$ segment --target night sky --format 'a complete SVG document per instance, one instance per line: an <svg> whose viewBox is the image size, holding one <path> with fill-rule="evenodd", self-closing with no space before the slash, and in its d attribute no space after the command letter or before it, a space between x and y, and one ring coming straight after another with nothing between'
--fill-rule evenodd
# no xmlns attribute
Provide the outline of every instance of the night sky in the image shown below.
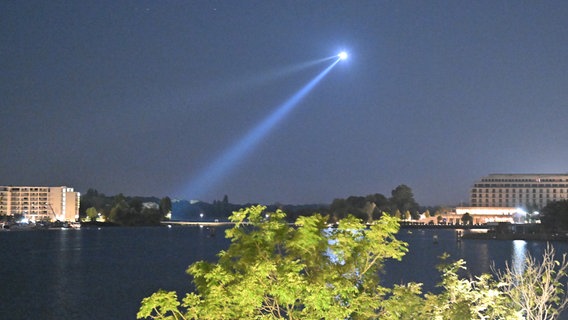
<svg viewBox="0 0 568 320"><path fill-rule="evenodd" d="M568 1L99 1L0 1L0 185L68 185L84 193L89 187L105 193L213 201L227 195L231 203L330 203L334 198L381 193L388 195L399 184L409 185L421 205L450 205L468 201L468 190L477 179L490 173L568 173ZM349 51L349 60L339 62L290 112L280 119L244 156L234 160L227 171L198 194L187 194L193 181L230 148L334 61L328 60L306 66L307 62L335 55L342 49Z"/></svg>

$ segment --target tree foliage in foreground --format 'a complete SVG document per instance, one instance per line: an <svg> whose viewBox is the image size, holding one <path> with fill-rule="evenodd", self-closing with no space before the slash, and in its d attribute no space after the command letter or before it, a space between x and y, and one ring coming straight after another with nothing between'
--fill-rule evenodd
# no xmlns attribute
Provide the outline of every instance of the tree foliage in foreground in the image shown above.
<svg viewBox="0 0 568 320"><path fill-rule="evenodd" d="M528 320L557 319L562 311L568 304L568 297L563 283L566 279L568 268L567 254L564 253L561 260L555 260L555 250L548 243L547 248L542 257L542 261L538 261L530 255L525 259L524 270L516 270L507 264L504 271L495 271L498 277L504 285L504 291L507 292L514 309L518 310L524 319Z"/></svg>
<svg viewBox="0 0 568 320"><path fill-rule="evenodd" d="M236 225L225 233L232 242L227 251L220 252L218 263L197 262L190 266L188 272L193 278L198 293L187 294L180 304L176 304L175 293L161 291L144 299L138 317L159 316L165 319L168 315L174 319L246 319L260 318L273 319L318 319L329 318L338 319L353 318L367 319L375 316L381 301L389 291L379 285L379 276L385 259L401 259L406 251L406 244L394 237L399 227L396 219L386 215L369 228L353 216L342 219L336 228L327 228L327 218L318 214L308 217L298 217L295 228L286 223L284 212L278 210L265 216L264 207L256 206L236 212L230 218Z"/></svg>
<svg viewBox="0 0 568 320"><path fill-rule="evenodd" d="M318 214L299 217L294 227L285 223L285 213L279 210L266 214L265 207L257 206L236 212L230 217L236 226L226 231L226 236L232 242L228 249L219 253L219 260L215 263L200 261L191 265L187 271L193 278L196 290L179 300L176 292L159 291L143 300L137 318L174 319L474 319L523 319L526 313L517 300L524 301L524 297L518 298L519 278L511 278L514 271L507 269L498 277L487 274L472 278L462 278L459 272L466 268L463 260L439 266L442 276L440 294L422 293L421 284L412 283L386 288L379 283L385 259L401 259L407 251L407 244L394 238L400 227L397 218L385 214L370 227L351 216L340 220L337 228L328 228L328 218ZM552 291L539 302L552 307L549 319L555 319L567 302L558 275L564 275L566 262L559 262L552 259L544 261L552 267L537 273L540 277L551 276ZM543 265L528 263L524 272L530 274Z"/></svg>

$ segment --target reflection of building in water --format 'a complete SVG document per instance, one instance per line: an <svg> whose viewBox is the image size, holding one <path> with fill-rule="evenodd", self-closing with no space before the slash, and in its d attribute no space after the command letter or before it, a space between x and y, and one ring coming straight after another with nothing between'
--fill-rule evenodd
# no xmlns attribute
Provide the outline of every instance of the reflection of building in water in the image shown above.
<svg viewBox="0 0 568 320"><path fill-rule="evenodd" d="M543 208L549 202L568 199L568 174L491 174L476 181L470 192L470 202L472 207L519 207L524 209L537 210Z"/></svg>
<svg viewBox="0 0 568 320"><path fill-rule="evenodd" d="M80 194L71 188L63 186L57 187L23 186L0 186L0 215L4 215L11 216L19 214L31 221L38 221L42 220L53 221L57 220L62 221L77 221L79 212Z"/></svg>
<svg viewBox="0 0 568 320"><path fill-rule="evenodd" d="M489 253L488 243L482 243L472 247L473 251L474 249L474 254L476 261L475 263L481 267L482 268L478 271L481 273L491 273L491 267L493 263L494 262Z"/></svg>

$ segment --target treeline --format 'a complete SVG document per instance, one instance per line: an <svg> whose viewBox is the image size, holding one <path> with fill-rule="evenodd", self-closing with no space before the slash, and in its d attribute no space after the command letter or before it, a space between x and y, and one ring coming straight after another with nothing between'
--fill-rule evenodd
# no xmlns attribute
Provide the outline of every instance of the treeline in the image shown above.
<svg viewBox="0 0 568 320"><path fill-rule="evenodd" d="M451 210L449 208L437 207L425 207L421 206L416 202L411 188L404 184L401 184L391 191L390 197L378 193L365 196L353 196L343 199L334 199L329 208L329 213L334 222L346 217L350 213L358 218L368 222L378 219L384 213L394 216L403 220L416 220L422 217L439 216Z"/></svg>
<svg viewBox="0 0 568 320"><path fill-rule="evenodd" d="M546 231L553 232L557 232L564 231L568 230L568 200L560 200L558 201L550 202L542 209L540 213L530 213L533 219L536 218L540 219L543 227Z"/></svg>
<svg viewBox="0 0 568 320"><path fill-rule="evenodd" d="M81 221L88 222L107 222L124 226L159 225L171 212L171 200L168 196L161 199L154 197L126 197L122 193L114 196L108 196L93 189L89 189L86 194L82 195L81 199L79 212Z"/></svg>
<svg viewBox="0 0 568 320"><path fill-rule="evenodd" d="M172 200L168 197L160 199L156 197L128 197L121 194L114 196L107 196L94 189L89 189L81 198L80 212L81 220L103 220L121 225L157 225L162 220L166 219L188 221L226 221L233 212L250 207L259 203L234 204L230 203L227 194L220 200L216 200L211 203L203 202L190 202L186 200ZM317 213L330 216L332 221L337 221L350 214L368 222L378 219L384 213L406 220L417 219L421 216L439 215L449 210L438 207L422 207L416 202L411 188L406 185L402 184L392 190L389 197L379 193L372 194L365 196L352 196L334 199L331 204L315 204L295 205L275 203L267 206L267 210L274 211L278 209L287 212L286 220L292 222L301 216L309 216Z"/></svg>

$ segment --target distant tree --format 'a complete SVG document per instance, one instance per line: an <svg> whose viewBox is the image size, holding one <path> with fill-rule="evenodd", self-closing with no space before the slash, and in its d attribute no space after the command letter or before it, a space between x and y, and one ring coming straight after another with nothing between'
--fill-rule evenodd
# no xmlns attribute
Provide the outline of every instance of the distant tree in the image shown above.
<svg viewBox="0 0 568 320"><path fill-rule="evenodd" d="M397 209L403 212L409 211L413 212L417 211L419 206L415 200L414 201L414 196L411 188L403 184L396 187L391 193L392 197L390 199L391 206L393 207L393 211Z"/></svg>
<svg viewBox="0 0 568 320"><path fill-rule="evenodd" d="M106 217L108 217L110 213L110 209L114 206L115 199L112 197L108 197L94 189L90 188L85 194L81 195L80 207L79 211L81 217L87 217L86 210L91 207L95 207L99 213Z"/></svg>
<svg viewBox="0 0 568 320"><path fill-rule="evenodd" d="M367 201L365 197L359 196L351 196L346 199L347 203L350 207L356 208L360 208L364 207Z"/></svg>
<svg viewBox="0 0 568 320"><path fill-rule="evenodd" d="M473 223L473 217L468 213L470 212L466 212L466 213L462 215L461 220L462 224L467 225L472 225Z"/></svg>
<svg viewBox="0 0 568 320"><path fill-rule="evenodd" d="M130 207L124 198L125 197L119 198L115 197L115 201L120 201L116 203L110 211L108 218L109 221L115 223L122 225L127 225L129 220L129 216L132 212Z"/></svg>
<svg viewBox="0 0 568 320"><path fill-rule="evenodd" d="M369 222L381 216L382 212L377 206L376 201L380 203L382 202L380 198L374 195L370 195L365 197L359 196L351 196L346 199L335 199L330 206L329 209L334 220L338 220L350 214L358 218L363 219Z"/></svg>
<svg viewBox="0 0 568 320"><path fill-rule="evenodd" d="M540 219L543 226L548 229L553 230L568 230L568 200L561 200L548 203L540 212Z"/></svg>
<svg viewBox="0 0 568 320"><path fill-rule="evenodd" d="M404 214L404 220L411 220L412 218L412 216L409 210L406 210Z"/></svg>
<svg viewBox="0 0 568 320"><path fill-rule="evenodd" d="M112 206L113 208L117 206L119 204L128 203L126 202L126 198L121 192L113 197L113 201Z"/></svg>
<svg viewBox="0 0 568 320"><path fill-rule="evenodd" d="M335 198L330 206L330 211L332 215L332 218L333 222L337 221L341 219L346 216L348 208L346 199L337 198L336 199Z"/></svg>
<svg viewBox="0 0 568 320"><path fill-rule="evenodd" d="M350 210L346 213L353 215L358 218L364 220L369 221L369 218L372 222L372 214L375 207L365 198L367 197L359 196L351 196L347 198L347 202Z"/></svg>
<svg viewBox="0 0 568 320"><path fill-rule="evenodd" d="M98 216L98 212L96 208L94 207L89 207L86 211L87 218L91 221L96 221L96 220Z"/></svg>
<svg viewBox="0 0 568 320"><path fill-rule="evenodd" d="M159 207L161 212L162 217L165 217L169 215L171 216L172 208L172 202L170 198L166 196L167 197L162 198L160 201Z"/></svg>
<svg viewBox="0 0 568 320"><path fill-rule="evenodd" d="M99 195L98 191L96 189L90 188L89 188L85 194L86 195L82 195L85 197L94 198L94 197L98 197Z"/></svg>
<svg viewBox="0 0 568 320"><path fill-rule="evenodd" d="M134 197L128 201L129 207L133 209L134 211L139 213L142 212L143 206L143 202L140 198Z"/></svg>
<svg viewBox="0 0 568 320"><path fill-rule="evenodd" d="M388 198L382 194L378 193L374 194L373 194L366 196L366 200L375 204L375 211L373 215L374 218L379 218L382 213L385 212L390 213L390 204Z"/></svg>
<svg viewBox="0 0 568 320"><path fill-rule="evenodd" d="M396 217L398 219L402 219L402 212L401 214L400 210L396 209L396 211L394 213L394 217Z"/></svg>
<svg viewBox="0 0 568 320"><path fill-rule="evenodd" d="M391 211L389 199L382 194L380 193L374 193L376 194L371 194L366 197L368 201L374 202L377 207L377 211L380 213L384 212L391 213Z"/></svg>
<svg viewBox="0 0 568 320"><path fill-rule="evenodd" d="M431 217L429 209L428 211L427 209L424 213L424 217L426 218L430 218Z"/></svg>
<svg viewBox="0 0 568 320"><path fill-rule="evenodd" d="M143 208L141 213L137 215L137 219L135 219L135 224L133 225L159 225L163 217L162 213L159 209L153 208Z"/></svg>
<svg viewBox="0 0 568 320"><path fill-rule="evenodd" d="M366 201L365 205L363 209L363 210L367 215L366 221L369 223L373 222L374 218L374 214L376 210L376 205L375 203L370 201Z"/></svg>
<svg viewBox="0 0 568 320"><path fill-rule="evenodd" d="M417 210L413 212L412 219L416 220L420 219L420 212Z"/></svg>

